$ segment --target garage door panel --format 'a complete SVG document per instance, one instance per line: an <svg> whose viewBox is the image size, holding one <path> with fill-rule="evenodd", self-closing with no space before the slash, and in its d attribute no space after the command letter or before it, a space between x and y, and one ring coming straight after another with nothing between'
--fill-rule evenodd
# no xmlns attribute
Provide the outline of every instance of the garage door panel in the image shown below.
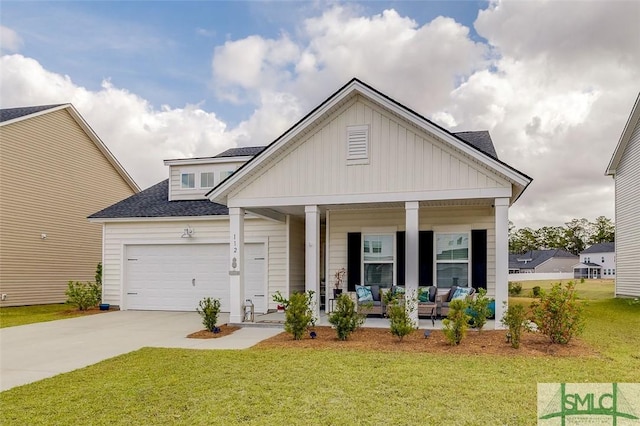
<svg viewBox="0 0 640 426"><path fill-rule="evenodd" d="M229 244L177 244L175 245L131 245L126 247L125 282L125 309L194 311L203 298L208 297L220 299L222 312L229 312L229 277L228 273L229 255ZM247 244L247 255L245 285L247 292L246 297L250 298L264 293L264 244ZM256 312L263 311L267 307L256 299Z"/></svg>

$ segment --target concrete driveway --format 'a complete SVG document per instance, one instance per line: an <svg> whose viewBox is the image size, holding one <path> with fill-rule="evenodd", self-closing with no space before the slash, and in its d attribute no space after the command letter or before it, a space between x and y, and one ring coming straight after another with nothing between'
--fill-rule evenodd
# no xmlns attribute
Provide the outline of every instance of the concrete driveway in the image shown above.
<svg viewBox="0 0 640 426"><path fill-rule="evenodd" d="M186 335L203 328L200 316L195 312L114 311L102 314L0 329L0 391L2 391L87 366L109 358L145 347L154 347L200 349L244 349L252 346L262 340L282 332L282 328L242 328L231 335L216 339L186 339ZM227 314L222 314L218 323L226 323L228 319Z"/></svg>

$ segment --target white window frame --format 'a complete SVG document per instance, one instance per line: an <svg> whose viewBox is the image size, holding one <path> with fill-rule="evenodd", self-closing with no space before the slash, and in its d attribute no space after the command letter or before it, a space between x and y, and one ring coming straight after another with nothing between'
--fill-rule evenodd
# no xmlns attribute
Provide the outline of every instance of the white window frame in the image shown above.
<svg viewBox="0 0 640 426"><path fill-rule="evenodd" d="M388 228L370 228L361 230L361 273L362 281L361 285L372 285L365 283L365 264L392 264L392 279L391 286L395 286L397 281L397 241L396 239L397 233L395 229L392 230ZM372 236L390 236L392 240L392 260L383 261L381 260L375 260L365 261L365 238Z"/></svg>
<svg viewBox="0 0 640 426"><path fill-rule="evenodd" d="M234 170L224 170L226 171L221 171L219 175L220 177L220 182L224 181L226 179L234 173Z"/></svg>
<svg viewBox="0 0 640 426"><path fill-rule="evenodd" d="M434 256L433 260L434 264L433 273L433 282L436 287L438 287L438 264L467 264L467 286L472 286L471 278L472 268L471 249L472 245L471 236L471 230L466 228L462 229L456 228L449 229L445 228L444 229L434 230L433 249ZM438 236L447 234L462 234L466 235L468 241L466 262L460 259L446 260L438 260L437 246ZM522 271L526 273L533 271L527 270ZM440 287L443 288L451 288L449 287Z"/></svg>
<svg viewBox="0 0 640 426"><path fill-rule="evenodd" d="M213 188L215 185L215 172L213 171L204 171L199 173L200 175L200 180L199 185L200 183L200 188ZM211 178L211 185L203 185L203 177L206 175Z"/></svg>
<svg viewBox="0 0 640 426"><path fill-rule="evenodd" d="M180 177L181 183L181 189L194 189L196 188L195 183L195 172L181 172L181 179ZM191 177L190 179L194 185L190 186L185 185L184 178L185 176L189 176L190 175Z"/></svg>

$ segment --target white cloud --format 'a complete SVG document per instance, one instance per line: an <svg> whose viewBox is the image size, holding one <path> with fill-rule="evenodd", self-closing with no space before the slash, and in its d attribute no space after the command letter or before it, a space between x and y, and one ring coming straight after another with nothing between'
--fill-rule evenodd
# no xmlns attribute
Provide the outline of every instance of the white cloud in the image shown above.
<svg viewBox="0 0 640 426"><path fill-rule="evenodd" d="M154 110L147 101L126 90L115 87L108 81L104 81L100 91L90 91L74 84L70 78L47 71L35 60L18 55L4 55L0 62L2 70L0 83L3 108L9 107L58 103L72 103L87 121L141 187L145 188L167 177L167 171L161 160L169 158L180 158L213 155L235 145L234 137L227 131L225 123L216 118L215 114L206 112L194 105L188 105L183 108L171 108L165 105L159 110Z"/></svg>
<svg viewBox="0 0 640 426"><path fill-rule="evenodd" d="M0 52L5 53L11 53L18 52L23 45L23 41L19 35L13 30L7 27L0 25Z"/></svg>

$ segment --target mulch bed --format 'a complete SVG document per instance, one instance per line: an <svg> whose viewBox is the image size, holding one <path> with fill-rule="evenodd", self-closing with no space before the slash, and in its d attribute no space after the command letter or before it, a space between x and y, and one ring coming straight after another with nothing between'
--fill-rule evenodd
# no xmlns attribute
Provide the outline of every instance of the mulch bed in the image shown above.
<svg viewBox="0 0 640 426"><path fill-rule="evenodd" d="M89 315L99 314L111 312L108 310L102 311L97 307L93 307L86 310L81 311L76 308L62 311L58 312L58 316L59 315L63 317L67 317L72 316L70 317ZM111 311L118 310L112 308Z"/></svg>
<svg viewBox="0 0 640 426"><path fill-rule="evenodd" d="M510 356L515 355L538 356L571 357L594 357L601 356L594 349L584 342L578 339L573 339L568 345L551 344L546 336L536 333L523 333L519 349L512 348L510 344L505 341L506 330L484 330L480 332L473 330L469 330L466 336L458 346L452 346L446 340L444 334L441 330L433 330L428 338L424 338L424 330L417 330L400 341L396 336L391 335L389 329L381 328L361 328L350 335L348 341L338 341L335 330L330 327L315 327L317 335L316 339L311 339L308 334L301 340L295 342L290 334L284 332L257 344L255 348L278 348L349 349L383 351L417 352L443 354L481 355L499 355Z"/></svg>
<svg viewBox="0 0 640 426"><path fill-rule="evenodd" d="M214 333L206 329L195 332L188 335L187 334L187 338L205 339L218 338L226 336L231 334L236 331L241 327L229 326L225 324L219 326L221 332L217 333Z"/></svg>

